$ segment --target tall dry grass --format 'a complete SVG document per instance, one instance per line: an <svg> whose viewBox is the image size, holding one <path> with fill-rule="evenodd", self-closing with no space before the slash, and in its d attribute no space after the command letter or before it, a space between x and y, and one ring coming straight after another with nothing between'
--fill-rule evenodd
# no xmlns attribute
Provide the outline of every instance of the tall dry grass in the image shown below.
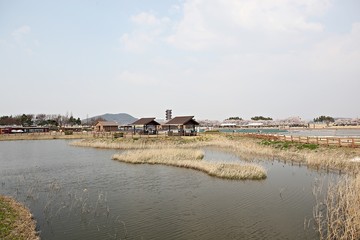
<svg viewBox="0 0 360 240"><path fill-rule="evenodd" d="M71 143L71 145L76 146L103 148L121 149L125 150L132 149L155 149L178 148L200 148L210 146L222 149L233 153L245 160L262 159L268 159L270 160L277 159L297 162L308 165L310 167L320 169L329 169L356 172L360 172L360 164L349 161L355 157L360 155L360 149L355 149L320 146L317 150L291 148L287 149L279 149L272 146L267 146L260 144L261 140L242 136L230 135L225 136L220 134L210 135L198 137L166 137L135 139L87 139L80 141Z"/></svg>
<svg viewBox="0 0 360 240"><path fill-rule="evenodd" d="M139 164L159 164L187 168L201 171L213 176L221 178L230 179L262 179L266 178L266 170L260 166L252 164L241 165L237 164L212 163L200 161L204 155L203 151L192 149L175 149L171 148L169 149L151 149L135 150L120 154L115 154L112 159L128 163Z"/></svg>
<svg viewBox="0 0 360 240"><path fill-rule="evenodd" d="M211 140L209 143L209 145L223 149L232 152L240 157L245 160L250 160L262 158L263 159L272 159L277 158L289 160L297 160L301 159L297 153L291 152L278 151L278 150L273 148L264 146L259 144L259 140L251 138L242 137L240 138L230 139L223 136L220 136Z"/></svg>
<svg viewBox="0 0 360 240"><path fill-rule="evenodd" d="M332 240L339 239L360 239L360 175L354 177L348 176L337 183L333 182L329 184L325 199L321 202L321 187L315 188L315 195L317 199L317 203L314 209L314 218L317 224L320 237L320 239Z"/></svg>
<svg viewBox="0 0 360 240"><path fill-rule="evenodd" d="M137 149L155 149L178 148L197 148L203 146L208 145L209 138L201 137L195 137L191 138L185 137L168 137L160 136L156 138L126 138L110 139L102 138L84 139L80 141L76 141L69 144L73 146L84 147L89 147L109 149L120 149L124 150Z"/></svg>
<svg viewBox="0 0 360 240"><path fill-rule="evenodd" d="M43 140L64 139L79 139L92 138L92 135L87 133L78 133L71 135L66 135L59 133L58 132L53 134L53 133L48 132L50 133L31 133L11 134L0 134L0 141L5 141L26 140Z"/></svg>
<svg viewBox="0 0 360 240"><path fill-rule="evenodd" d="M154 161L159 162L175 161L186 160L201 160L204 156L204 152L200 150L192 149L186 149L168 148L166 149L150 149L134 150L125 152L121 154L117 154L113 156L119 156L127 162L138 163L150 163Z"/></svg>
<svg viewBox="0 0 360 240"><path fill-rule="evenodd" d="M229 136L225 138L223 137L211 142L216 145L229 150L246 159L260 158L265 159L277 159L297 162L305 164L309 167L317 169L336 170L340 170L344 172L355 173L360 173L360 163L350 161L360 155L360 149L356 149L340 147L334 147L320 146L316 149L300 149L296 147L292 147L285 149L280 149L270 145L271 146L260 144L262 140L238 136L237 137Z"/></svg>

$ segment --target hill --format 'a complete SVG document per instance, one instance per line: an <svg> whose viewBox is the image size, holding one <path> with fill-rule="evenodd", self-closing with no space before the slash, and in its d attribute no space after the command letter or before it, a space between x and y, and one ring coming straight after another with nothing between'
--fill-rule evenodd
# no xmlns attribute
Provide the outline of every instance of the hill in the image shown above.
<svg viewBox="0 0 360 240"><path fill-rule="evenodd" d="M107 121L114 121L121 125L124 125L129 124L137 120L138 119L126 113L122 113L114 114L106 113L106 114L95 116L87 119L83 119L82 122L85 123L89 122L89 123L94 121L97 119L101 118Z"/></svg>

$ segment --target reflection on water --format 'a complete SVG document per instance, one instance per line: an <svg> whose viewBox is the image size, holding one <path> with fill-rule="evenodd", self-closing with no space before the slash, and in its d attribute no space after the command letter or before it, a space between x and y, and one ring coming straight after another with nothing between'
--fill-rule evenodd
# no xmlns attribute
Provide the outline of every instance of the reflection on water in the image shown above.
<svg viewBox="0 0 360 240"><path fill-rule="evenodd" d="M1 194L10 195L27 204L37 220L42 239L218 239L316 239L317 235L312 227L304 229L304 221L311 219L314 202L312 188L316 178L323 177L318 173L304 167L292 166L279 162L260 162L268 171L268 179L261 181L238 181L218 179L193 170L156 165L132 165L110 160L111 156L117 151L70 147L67 141L54 140L52 141L28 141L0 142L0 170ZM212 149L205 149L205 161L241 161L237 156Z"/></svg>

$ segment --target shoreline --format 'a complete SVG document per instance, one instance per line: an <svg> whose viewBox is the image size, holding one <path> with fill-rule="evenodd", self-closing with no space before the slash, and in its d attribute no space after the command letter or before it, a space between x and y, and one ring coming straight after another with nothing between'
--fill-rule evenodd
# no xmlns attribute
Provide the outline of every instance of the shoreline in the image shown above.
<svg viewBox="0 0 360 240"><path fill-rule="evenodd" d="M7 141L28 140L46 140L67 139L83 139L92 138L93 136L92 134L86 133L79 133L71 135L67 135L59 133L54 134L50 133L24 133L20 134L0 134L0 141Z"/></svg>
<svg viewBox="0 0 360 240"><path fill-rule="evenodd" d="M29 209L21 203L17 202L14 198L7 196L0 195L0 209L1 207L0 222L1 230L0 235L0 239L16 239L39 240L40 238L36 229L36 222L33 217Z"/></svg>

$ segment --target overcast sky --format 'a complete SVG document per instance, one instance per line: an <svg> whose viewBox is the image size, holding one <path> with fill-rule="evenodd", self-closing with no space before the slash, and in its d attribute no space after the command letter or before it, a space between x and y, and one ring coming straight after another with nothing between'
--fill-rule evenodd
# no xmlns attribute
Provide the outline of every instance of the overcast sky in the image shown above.
<svg viewBox="0 0 360 240"><path fill-rule="evenodd" d="M360 0L354 0L118 0L94 1L0 0L0 115L13 115L27 113L65 114L72 113L76 117L84 118L105 113L128 113L136 117L150 117L165 118L165 109L173 109L173 115L195 115L196 119L207 119L222 120L231 116L238 116L247 119L258 114L278 119L294 116L311 119L320 115L329 115L335 117L360 117Z"/></svg>

